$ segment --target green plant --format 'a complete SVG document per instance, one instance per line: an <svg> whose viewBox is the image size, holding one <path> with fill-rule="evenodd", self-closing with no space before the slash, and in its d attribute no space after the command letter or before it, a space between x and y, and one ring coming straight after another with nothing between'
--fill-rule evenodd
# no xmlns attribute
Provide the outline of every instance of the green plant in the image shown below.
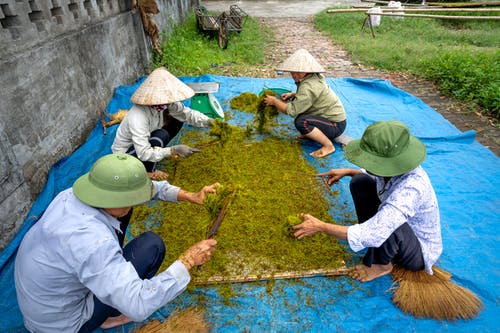
<svg viewBox="0 0 500 333"><path fill-rule="evenodd" d="M269 33L264 29L253 18L248 17L241 32L230 31L228 48L224 50L219 48L216 40L211 35L198 31L196 24L196 18L194 14L190 14L184 23L173 26L171 34L163 36L162 55L158 54L153 55L152 68L164 66L175 75L179 76L188 75L193 76L207 74L215 74L224 75L229 66L234 71L243 73L248 65L255 65L264 63L264 51L261 46Z"/></svg>
<svg viewBox="0 0 500 333"><path fill-rule="evenodd" d="M499 118L498 104L500 85L500 25L495 21L459 21L423 18L412 18L396 19L382 16L381 25L376 28L376 39L368 33L361 34L360 29L365 17L365 13L346 13L330 14L325 11L314 17L316 26L327 33L333 41L339 43L350 52L354 61L387 70L405 72L430 79L436 82L443 91L464 101L471 101L482 107L484 112Z"/></svg>
<svg viewBox="0 0 500 333"><path fill-rule="evenodd" d="M445 52L423 63L424 75L428 78L438 83L444 93L451 94L464 101L474 100L480 105L489 110L495 116L500 118L500 83L498 79L492 79L491 72L500 73L500 51L497 55L480 52L473 54L465 52L461 53L457 52Z"/></svg>

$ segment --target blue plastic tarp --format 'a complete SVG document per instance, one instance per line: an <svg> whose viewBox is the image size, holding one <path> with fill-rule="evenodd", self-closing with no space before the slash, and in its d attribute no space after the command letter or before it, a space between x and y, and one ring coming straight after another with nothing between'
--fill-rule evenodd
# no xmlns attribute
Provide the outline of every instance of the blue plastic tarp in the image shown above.
<svg viewBox="0 0 500 333"><path fill-rule="evenodd" d="M156 312L151 318L164 319L174 310L201 304L206 310L206 318L214 332L430 332L498 332L497 319L500 315L499 294L498 226L500 221L500 159L477 142L473 131L461 132L438 113L417 98L392 86L388 81L365 79L329 79L328 83L341 99L347 112L348 122L345 134L358 139L368 125L379 120L399 120L408 125L411 131L425 143L429 155L423 164L433 183L440 206L444 251L437 265L451 273L453 281L477 294L486 306L476 319L466 321L462 320L454 322L419 319L403 313L391 302L392 279L386 276L367 283L360 283L347 277L336 278L318 277L293 280L276 280L270 293L265 283L232 284L234 295L229 302L220 295L217 286L196 288L179 296L175 301ZM24 332L21 315L17 305L13 280L13 264L16 250L23 235L39 217L55 195L72 184L80 175L88 171L95 160L109 152L117 126L109 127L104 136L102 126L99 121L86 142L70 156L62 159L52 167L46 186L34 204L18 234L0 256L0 272L1 296L0 329L7 332ZM226 112L231 114L230 124L245 126L252 116L230 109L229 100L243 92L259 93L262 89L276 87L293 90L295 86L291 78L269 79L242 77L206 76L181 78L185 82L220 82L219 91L214 94ZM342 179L336 188L340 194L332 204L330 212L336 221L342 222L345 216L355 216L348 189L348 179ZM353 167L343 156L341 147L337 147L337 152L323 159L310 159L307 154L319 147L306 141L302 146L304 156L320 171L338 167ZM111 114L131 106L129 98L144 78L140 78L134 85L118 87L106 111ZM290 135L296 135L291 118L280 114L279 120L289 131ZM132 331L138 324L128 324L124 330ZM362 252L353 257L361 258Z"/></svg>

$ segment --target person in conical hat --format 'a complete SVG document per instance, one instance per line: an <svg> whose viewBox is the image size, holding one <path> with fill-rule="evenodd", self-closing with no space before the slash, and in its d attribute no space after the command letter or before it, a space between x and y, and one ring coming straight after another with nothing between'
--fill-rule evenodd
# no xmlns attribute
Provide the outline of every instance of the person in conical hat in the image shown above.
<svg viewBox="0 0 500 333"><path fill-rule="evenodd" d="M165 245L163 239L152 231L147 231L135 237L124 246L123 238L125 230L118 220L135 206L153 199L172 202L185 201L202 205L208 193L214 193L215 189L208 185L198 192L188 192L165 181L158 182L150 180L141 161L129 154L108 154L97 160L89 171L77 179L71 188L64 190L55 197L41 217L24 236L16 254L14 278L18 303L27 329L31 332L93 332L100 327L106 329L134 321L141 322L157 310L174 299L185 290L190 280L189 270L208 261L215 249L217 241L213 239L201 241L191 246L167 268L157 274L165 256Z"/></svg>
<svg viewBox="0 0 500 333"><path fill-rule="evenodd" d="M175 145L167 147L168 143L177 135L184 123L196 127L208 127L213 123L212 119L200 112L184 106L181 101L191 98L194 94L193 90L169 72L163 66L154 70L138 88L130 99L134 104L121 123L117 131L115 139L111 148L114 153L126 153L138 157L144 164L148 173L153 180L164 180L168 175L157 169L158 162L165 158L174 156L187 157L200 150L184 145Z"/></svg>
<svg viewBox="0 0 500 333"><path fill-rule="evenodd" d="M345 148L346 159L362 168L361 170L347 168L330 170L317 176L328 177L328 185L336 184L343 176L351 176L350 189L359 223L348 226L326 223L306 213L301 214L303 222L292 227L295 231L294 236L300 239L321 232L346 241L353 251L367 250L361 263L353 268L351 276L363 282L369 281L390 273L395 265L413 271L425 270L428 274L433 275L432 267L442 254L442 244L439 209L435 192L427 174L420 165L426 157L426 150L424 144L411 134L407 126L398 121L380 121L368 126L360 139L349 142Z"/></svg>
<svg viewBox="0 0 500 333"><path fill-rule="evenodd" d="M319 149L310 153L312 157L317 158L324 157L335 152L334 140L342 134L346 127L346 114L341 101L327 83L322 73L326 71L306 49L299 49L283 62L278 69L284 72L290 72L293 79L297 86L296 92L286 93L278 97L267 95L264 100L266 104L274 106L283 113L295 118L294 123L301 136L321 144Z"/></svg>

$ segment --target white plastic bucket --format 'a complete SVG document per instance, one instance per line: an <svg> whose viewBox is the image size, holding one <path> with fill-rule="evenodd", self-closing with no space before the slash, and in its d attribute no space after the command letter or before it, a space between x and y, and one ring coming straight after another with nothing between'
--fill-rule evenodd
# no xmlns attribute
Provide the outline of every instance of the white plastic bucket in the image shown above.
<svg viewBox="0 0 500 333"><path fill-rule="evenodd" d="M372 27L379 26L381 23L381 16L379 15L370 15L370 22ZM382 13L382 9L379 7L375 7L371 8L367 11L369 14L373 14Z"/></svg>

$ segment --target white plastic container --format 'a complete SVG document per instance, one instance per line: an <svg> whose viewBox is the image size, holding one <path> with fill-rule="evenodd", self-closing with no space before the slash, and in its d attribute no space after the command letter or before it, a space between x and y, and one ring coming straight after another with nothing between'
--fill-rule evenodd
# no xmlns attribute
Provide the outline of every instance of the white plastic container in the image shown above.
<svg viewBox="0 0 500 333"><path fill-rule="evenodd" d="M390 1L387 7L390 8L399 9L403 9L403 8L400 1ZM391 13L398 14L404 14L404 11L394 11ZM392 18L399 19L404 19L404 17L402 16L391 16Z"/></svg>
<svg viewBox="0 0 500 333"><path fill-rule="evenodd" d="M375 27L380 25L381 23L381 16L379 15L370 15L370 22L372 27ZM377 7L370 8L367 12L370 14L373 14L382 13L382 9L381 8L377 6Z"/></svg>

